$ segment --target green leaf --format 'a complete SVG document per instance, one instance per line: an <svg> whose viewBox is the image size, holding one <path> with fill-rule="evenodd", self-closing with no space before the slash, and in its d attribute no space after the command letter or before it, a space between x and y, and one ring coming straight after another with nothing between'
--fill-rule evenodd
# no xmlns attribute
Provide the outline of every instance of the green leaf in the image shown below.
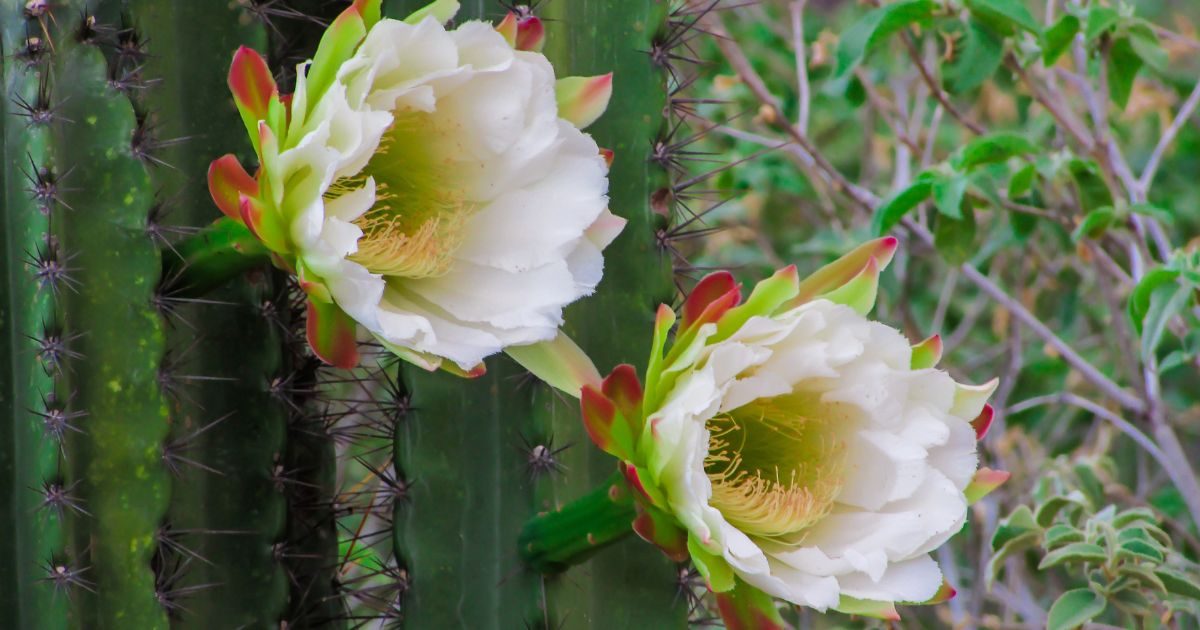
<svg viewBox="0 0 1200 630"><path fill-rule="evenodd" d="M1119 23L1120 17L1116 10L1111 8L1095 4L1091 4L1088 10L1086 30L1086 37L1089 42L1094 40L1101 35L1110 31Z"/></svg>
<svg viewBox="0 0 1200 630"><path fill-rule="evenodd" d="M947 176L938 178L933 182L931 191L935 206L942 215L956 219L963 219L962 207L965 194L968 184L968 179L960 173L954 173Z"/></svg>
<svg viewBox="0 0 1200 630"><path fill-rule="evenodd" d="M1076 184L1077 190L1083 210L1088 211L1105 206L1113 206L1114 204L1112 196L1094 161L1075 158L1068 162L1067 169Z"/></svg>
<svg viewBox="0 0 1200 630"><path fill-rule="evenodd" d="M947 262L958 265L966 262L975 252L976 224L974 212L969 202L962 209L962 219L956 219L946 216L941 216L937 219L934 232L935 247Z"/></svg>
<svg viewBox="0 0 1200 630"><path fill-rule="evenodd" d="M1040 34L1040 25L1034 18L1025 5L1024 0L967 0L966 5L973 15L1009 32L1016 28L1028 31L1036 35Z"/></svg>
<svg viewBox="0 0 1200 630"><path fill-rule="evenodd" d="M1133 213L1150 217L1165 223L1173 223L1175 216L1173 212L1165 208L1148 203L1143 202L1130 206L1130 209Z"/></svg>
<svg viewBox="0 0 1200 630"><path fill-rule="evenodd" d="M1044 65L1050 66L1068 49L1075 36L1079 32L1081 25L1080 21L1076 16L1068 14L1058 20L1053 26L1046 30L1042 37L1042 49Z"/></svg>
<svg viewBox="0 0 1200 630"><path fill-rule="evenodd" d="M1043 570L1066 563L1083 563L1102 564L1110 558L1104 548L1092 543L1081 542L1069 544L1046 554L1038 566L1038 570Z"/></svg>
<svg viewBox="0 0 1200 630"><path fill-rule="evenodd" d="M938 5L931 0L907 0L886 5L871 11L843 32L838 43L836 77L843 77L854 69L868 53L890 36L913 24L926 22L931 16Z"/></svg>
<svg viewBox="0 0 1200 630"><path fill-rule="evenodd" d="M957 94L972 90L994 75L1003 60L1004 47L1003 38L990 27L975 19L970 19L967 25L965 37L959 46L959 50L954 61L945 68L946 86L949 92Z"/></svg>
<svg viewBox="0 0 1200 630"><path fill-rule="evenodd" d="M1139 21L1129 28L1129 37L1131 46L1135 52L1144 63L1157 71L1165 70L1169 62L1168 54L1161 44L1157 35L1148 24L1143 21Z"/></svg>
<svg viewBox="0 0 1200 630"><path fill-rule="evenodd" d="M1001 132L981 137L974 140L963 148L961 154L957 157L956 166L963 171L968 171L983 165L1003 162L1013 157L1041 152L1041 148L1025 137L1019 134L1008 132Z"/></svg>
<svg viewBox="0 0 1200 630"><path fill-rule="evenodd" d="M1032 189L1037 177L1037 171L1035 165L1031 164L1025 164L1014 174L1010 180L1008 188L1008 196L1013 199L1021 197L1028 193Z"/></svg>
<svg viewBox="0 0 1200 630"><path fill-rule="evenodd" d="M1123 511L1114 518L1113 523L1115 527L1122 528L1126 527L1133 523L1144 522L1151 525L1157 525L1159 521L1157 516L1151 508L1140 507L1128 509Z"/></svg>
<svg viewBox="0 0 1200 630"><path fill-rule="evenodd" d="M989 587L1003 568L1005 560L1016 552L1024 550L1036 544L1039 534L1035 531L1028 531L1018 536L1008 540L1001 546L995 547L995 538L993 538L993 546L994 552L987 565L986 580Z"/></svg>
<svg viewBox="0 0 1200 630"><path fill-rule="evenodd" d="M1031 510L1026 505L1020 505L1010 515L1001 520L991 540L991 547L993 551L997 551L1014 540L1028 533L1040 533L1041 528L1037 523Z"/></svg>
<svg viewBox="0 0 1200 630"><path fill-rule="evenodd" d="M1152 292L1142 327L1142 343L1141 350L1143 361L1148 365L1154 365L1157 361L1156 351L1166 330L1167 325L1173 317L1182 312L1191 300L1193 288L1179 283L1172 285L1164 285Z"/></svg>
<svg viewBox="0 0 1200 630"><path fill-rule="evenodd" d="M1123 577L1135 580L1139 582L1146 587L1151 588L1161 594L1165 594L1169 592L1166 587L1161 578L1156 575L1152 567L1146 564L1124 563L1119 568L1119 574Z"/></svg>
<svg viewBox="0 0 1200 630"><path fill-rule="evenodd" d="M1079 627L1103 613L1106 607L1106 602L1105 598L1089 589L1075 589L1062 594L1052 605L1047 618L1047 630L1068 630Z"/></svg>
<svg viewBox="0 0 1200 630"><path fill-rule="evenodd" d="M1095 239L1103 235L1118 219L1118 212L1111 206L1105 206L1089 212L1071 234L1072 242L1078 242L1085 237Z"/></svg>
<svg viewBox="0 0 1200 630"><path fill-rule="evenodd" d="M1157 288L1167 283L1175 281L1180 275L1180 271L1159 267L1146 272L1130 294L1129 303L1129 314L1138 332L1142 333L1144 320L1150 306L1151 296Z"/></svg>
<svg viewBox="0 0 1200 630"><path fill-rule="evenodd" d="M898 192L881 204L876 211L873 221L873 232L878 235L884 235L889 231L909 212L918 205L928 199L932 190L932 184L931 177L922 174L908 187Z"/></svg>
<svg viewBox="0 0 1200 630"><path fill-rule="evenodd" d="M1048 549L1053 549L1070 543L1081 542L1085 540L1084 534L1077 529L1069 525L1063 524L1056 524L1046 530L1044 538L1044 546Z"/></svg>
<svg viewBox="0 0 1200 630"><path fill-rule="evenodd" d="M1035 521L1042 527L1049 527L1055 518L1062 509L1070 505L1078 505L1077 494L1074 497L1069 495L1065 496L1056 496L1051 498L1039 506L1035 514Z"/></svg>
<svg viewBox="0 0 1200 630"><path fill-rule="evenodd" d="M1136 76L1143 64L1141 56L1137 53L1128 37L1124 37L1115 41L1110 48L1107 62L1109 90L1112 101L1123 111L1128 102Z"/></svg>
<svg viewBox="0 0 1200 630"><path fill-rule="evenodd" d="M1164 561L1165 557L1162 551L1153 544L1140 540L1131 540L1121 544L1119 549L1118 554L1123 555L1128 555L1138 559L1156 563L1160 563Z"/></svg>
<svg viewBox="0 0 1200 630"><path fill-rule="evenodd" d="M1168 592L1184 597L1195 600L1200 600L1200 581L1194 576L1190 576L1173 569L1163 568L1158 568L1154 572L1157 577L1161 580Z"/></svg>

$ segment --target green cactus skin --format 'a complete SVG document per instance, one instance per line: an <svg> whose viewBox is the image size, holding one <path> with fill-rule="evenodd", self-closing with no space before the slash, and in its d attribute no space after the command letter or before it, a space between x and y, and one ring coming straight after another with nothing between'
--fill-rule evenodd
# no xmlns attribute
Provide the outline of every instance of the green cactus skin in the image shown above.
<svg viewBox="0 0 1200 630"><path fill-rule="evenodd" d="M37 123L20 104L39 105L39 89L48 84L47 59L34 65L21 57L29 35L41 36L38 18L27 19L19 2L0 5L0 55L3 59L3 93L0 104L0 143L6 167L0 178L0 323L0 355L7 359L0 368L0 480L4 489L0 503L4 534L0 547L0 618L13 627L34 627L53 629L66 627L67 611L65 596L55 597L53 584L42 579L51 560L64 561L64 533L57 510L41 508L44 483L62 482L59 469L60 443L45 431L45 401L54 399L56 370L38 355L45 328L57 323L55 292L40 284L28 256L48 250L49 219L28 178L41 168L54 166L47 124Z"/></svg>
<svg viewBox="0 0 1200 630"><path fill-rule="evenodd" d="M663 133L667 86L666 70L655 65L648 53L664 31L668 3L660 0L578 0L546 3L542 11L547 26L546 51L559 76L614 73L614 96L604 116L587 130L601 146L616 151L610 175L610 209L629 221L623 233L605 252L605 276L596 294L568 308L565 328L604 373L619 363L643 364L649 349L655 308L674 297L671 262L655 242L660 218L652 210L651 197L669 184L666 172L649 161L653 141ZM549 583L551 607L566 628L686 628L688 611L684 598L677 597L678 569L659 550L631 535ZM557 493L560 505L604 486L615 468L615 459L591 446L580 419L578 403L543 396L558 440L580 445L564 453L563 462L571 473L561 477Z"/></svg>
<svg viewBox="0 0 1200 630"><path fill-rule="evenodd" d="M145 167L131 152L131 140L137 121L128 97L109 86L106 60L99 49L62 36L56 43L55 74L64 119L72 122L57 126L53 145L59 156L59 168L71 174L71 189L63 193L65 208L54 214L63 247L80 273L77 292L63 292L68 328L83 332L77 345L84 358L71 365L72 407L87 413L85 433L75 438L68 464L90 515L71 519L75 550L86 553L87 577L95 584L95 593L75 593L82 627L155 629L167 627L167 615L155 595L155 575L151 568L156 532L166 511L170 486L160 453L169 425L169 405L159 385L165 343L162 321L152 303L161 268L159 251L146 229L154 193ZM77 2L61 11L62 19L83 14Z"/></svg>
<svg viewBox="0 0 1200 630"><path fill-rule="evenodd" d="M182 270L217 269L221 272L168 293L167 299L203 295L204 302L173 304L167 345L185 353L179 372L201 377L183 381L184 392L172 401L172 426L168 450L178 450L177 473L166 523L186 551L177 551L171 560L184 562L175 628L264 627L277 625L288 602L288 580L273 547L283 536L286 504L271 478L276 459L283 452L287 407L271 393L283 370L284 355L280 329L266 317L286 310L286 304L277 304L274 276L266 271L267 256L244 255L262 248L243 226L221 217L203 236L164 248L165 278L170 284ZM183 229L204 227L222 216L210 199L203 175L213 157L236 150L244 160L253 154L238 119L225 83L230 57L240 44L265 50L268 30L239 6L181 0L134 0L126 8L138 33L144 34L148 53L143 71L155 84L140 95L159 140L187 137L187 141L165 147L157 157L169 165L150 169L160 203L167 204L165 219ZM237 244L243 253L230 255L229 243Z"/></svg>

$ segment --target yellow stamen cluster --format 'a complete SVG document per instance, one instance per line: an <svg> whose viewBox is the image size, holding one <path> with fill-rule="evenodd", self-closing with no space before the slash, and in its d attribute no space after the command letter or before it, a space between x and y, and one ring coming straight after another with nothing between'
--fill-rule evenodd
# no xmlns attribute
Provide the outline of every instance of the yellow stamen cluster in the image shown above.
<svg viewBox="0 0 1200 630"><path fill-rule="evenodd" d="M463 226L475 208L465 200L461 189L455 185L455 167L449 159L439 156L437 149L446 143L447 134L432 114L420 112L397 112L395 121L382 138L379 148L368 164L359 174L339 180L330 188L326 198L335 198L345 191L362 186L368 177L375 177L376 201L372 208L355 222L365 233L358 243L358 251L349 257L374 272L388 276L412 278L434 277L447 273L452 263L452 256L463 240Z"/></svg>
<svg viewBox="0 0 1200 630"><path fill-rule="evenodd" d="M798 533L816 523L829 513L840 488L844 464L845 445L833 420L814 413L822 407L802 395L795 394L754 402L706 422L710 437L705 470L712 484L711 504L719 510L729 522L748 534L766 537L775 537Z"/></svg>

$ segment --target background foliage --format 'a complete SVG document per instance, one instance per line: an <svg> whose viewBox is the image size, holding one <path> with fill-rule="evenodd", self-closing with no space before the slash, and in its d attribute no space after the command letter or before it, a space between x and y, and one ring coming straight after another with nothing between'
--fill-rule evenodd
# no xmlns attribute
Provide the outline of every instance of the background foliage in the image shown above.
<svg viewBox="0 0 1200 630"><path fill-rule="evenodd" d="M694 268L729 267L748 282L792 261L805 271L881 231L902 237L901 255L884 278L877 315L915 340L940 332L947 350L942 365L969 382L1000 376L995 424L981 445L983 462L1014 474L1006 485L975 507L967 526L938 556L959 597L933 610L904 610L904 626L1073 627L1086 622L1121 627L1195 627L1198 498L1194 463L1198 449L1196 286L1197 162L1200 44L1195 35L1198 6L1185 2L971 0L876 2L782 1L708 4L692 49L703 65L683 78L693 114L677 132L674 154L688 176L710 175L686 193L685 215L668 242L673 254ZM802 614L805 624L861 627L865 622Z"/></svg>

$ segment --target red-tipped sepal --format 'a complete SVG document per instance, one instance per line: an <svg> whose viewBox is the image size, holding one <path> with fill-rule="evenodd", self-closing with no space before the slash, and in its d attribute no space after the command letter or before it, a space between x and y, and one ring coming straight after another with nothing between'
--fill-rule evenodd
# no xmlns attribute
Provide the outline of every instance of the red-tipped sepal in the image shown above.
<svg viewBox="0 0 1200 630"><path fill-rule="evenodd" d="M734 590L716 594L718 609L727 629L732 630L783 630L789 628L780 615L775 602L770 596L758 589L738 579Z"/></svg>
<svg viewBox="0 0 1200 630"><path fill-rule="evenodd" d="M284 227L275 214L267 209L258 199L241 194L239 198L239 215L241 220L260 241L269 249L275 252L283 252L288 251L287 242Z"/></svg>
<svg viewBox="0 0 1200 630"><path fill-rule="evenodd" d="M977 440L981 440L985 437L991 426L995 417L995 410L993 406L989 404L985 404L984 408L976 418L970 422L975 431Z"/></svg>
<svg viewBox="0 0 1200 630"><path fill-rule="evenodd" d="M637 518L633 521L633 529L642 539L658 547L673 561L679 563L685 562L689 557L687 544L688 534L668 513L653 506L639 502Z"/></svg>
<svg viewBox="0 0 1200 630"><path fill-rule="evenodd" d="M628 364L620 364L602 381L601 391L609 400L613 402L617 409L627 420L634 431L635 443L639 428L641 416L641 409L643 398L643 390L634 367Z"/></svg>
<svg viewBox="0 0 1200 630"><path fill-rule="evenodd" d="M793 307L835 290L861 274L869 261L873 260L879 272L886 268L893 258L899 242L895 237L884 237L863 244L836 260L824 266L808 276L799 285L798 294L788 306Z"/></svg>
<svg viewBox="0 0 1200 630"><path fill-rule="evenodd" d="M235 53L229 72L227 81L240 114L251 138L257 147L258 121L267 120L272 94L276 93L276 84L266 62L261 55L249 47L241 46Z"/></svg>
<svg viewBox="0 0 1200 630"><path fill-rule="evenodd" d="M741 298L740 288L733 276L728 271L718 271L705 276L693 289L684 303L681 311L680 330L690 328L694 325L717 321L726 312L738 304Z"/></svg>
<svg viewBox="0 0 1200 630"><path fill-rule="evenodd" d="M623 460L632 458L634 454L634 437L629 423L613 402L594 386L588 385L582 388L580 400L584 424L590 438L601 449Z"/></svg>
<svg viewBox="0 0 1200 630"><path fill-rule="evenodd" d="M310 298L307 302L307 339L315 355L323 361L333 366L341 368L353 368L358 364L359 358L356 337L357 323L335 304Z"/></svg>
<svg viewBox="0 0 1200 630"><path fill-rule="evenodd" d="M943 344L940 335L935 334L912 347L912 353L910 365L911 369L915 370L931 368L936 366L942 355L943 349Z"/></svg>
<svg viewBox="0 0 1200 630"><path fill-rule="evenodd" d="M969 505L973 505L999 487L1010 478L1011 473L987 468L980 468L975 474L972 480L963 491Z"/></svg>
<svg viewBox="0 0 1200 630"><path fill-rule="evenodd" d="M601 116L607 108L613 89L613 73L590 77L566 77L558 80L556 86L556 97L559 109L559 116L581 129L586 128Z"/></svg>
<svg viewBox="0 0 1200 630"><path fill-rule="evenodd" d="M257 181L248 174L234 155L227 154L211 162L207 175L210 194L217 207L227 216L242 223L240 197L244 196L254 198L260 193Z"/></svg>
<svg viewBox="0 0 1200 630"><path fill-rule="evenodd" d="M612 149L600 148L599 152L601 156L605 161L606 167L611 168L615 159L615 153Z"/></svg>

